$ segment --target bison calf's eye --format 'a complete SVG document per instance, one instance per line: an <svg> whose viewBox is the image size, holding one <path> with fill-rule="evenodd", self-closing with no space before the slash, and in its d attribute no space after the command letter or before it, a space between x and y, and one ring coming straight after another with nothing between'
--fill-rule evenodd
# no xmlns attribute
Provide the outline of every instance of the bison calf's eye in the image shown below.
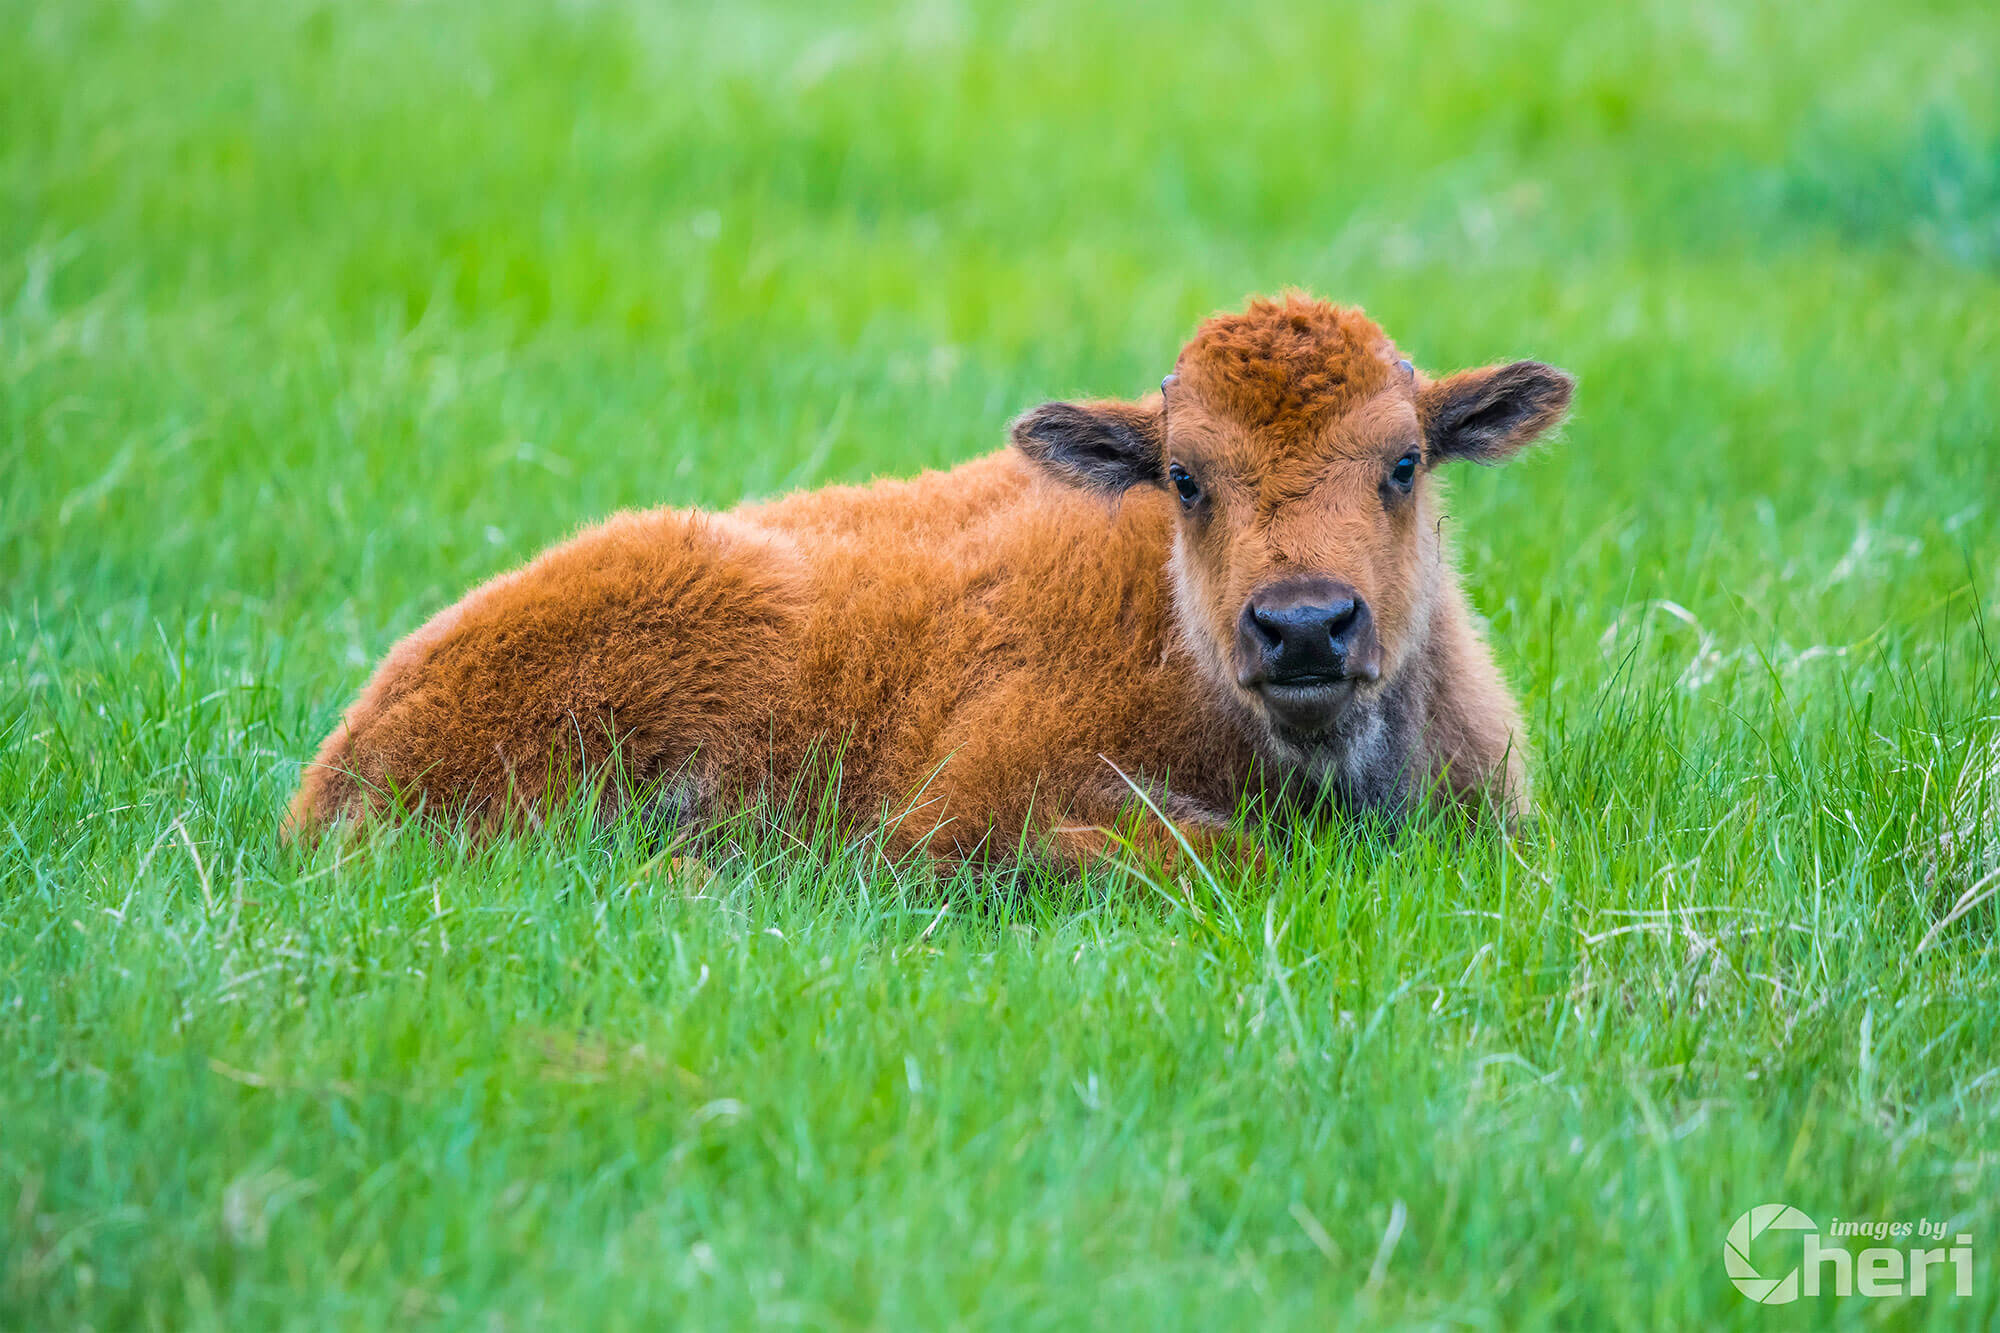
<svg viewBox="0 0 2000 1333"><path fill-rule="evenodd" d="M1184 507L1191 508L1197 503L1201 496L1201 486L1184 467L1176 462L1169 466L1168 475Z"/></svg>
<svg viewBox="0 0 2000 1333"><path fill-rule="evenodd" d="M1402 492L1408 492L1413 485L1418 466L1418 458L1413 454L1406 454L1396 461L1390 474L1390 480L1393 486Z"/></svg>

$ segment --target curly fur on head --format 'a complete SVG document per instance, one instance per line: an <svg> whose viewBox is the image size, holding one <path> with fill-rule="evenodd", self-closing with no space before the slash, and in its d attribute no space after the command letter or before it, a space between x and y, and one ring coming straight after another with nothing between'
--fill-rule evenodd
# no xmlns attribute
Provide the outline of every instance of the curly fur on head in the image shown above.
<svg viewBox="0 0 2000 1333"><path fill-rule="evenodd" d="M1287 292L1280 300L1254 299L1243 312L1215 315L1202 323L1181 353L1175 371L1188 386L1204 394L1217 412L1290 443L1308 442L1323 424L1389 385L1397 354L1384 332L1362 312Z"/></svg>

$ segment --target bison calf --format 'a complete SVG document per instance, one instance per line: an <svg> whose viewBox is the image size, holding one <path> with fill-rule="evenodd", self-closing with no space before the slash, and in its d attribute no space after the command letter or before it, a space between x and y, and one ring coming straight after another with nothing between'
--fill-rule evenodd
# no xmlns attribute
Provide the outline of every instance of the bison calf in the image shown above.
<svg viewBox="0 0 2000 1333"><path fill-rule="evenodd" d="M822 489L720 514L664 509L619 515L478 588L395 646L308 768L290 814L297 832L410 808L487 825L539 811L570 780L617 774L616 797L650 789L658 809L683 822L825 778L824 805L852 829L886 821L888 849L952 858L1038 851L1077 861L1102 853L1135 784L1198 847L1226 834L1231 812L1246 804L1294 813L1317 801L1394 815L1425 799L1522 814L1528 798L1521 719L1465 601L1442 530L1433 470L1454 459L1499 463L1562 419L1573 387L1565 373L1531 361L1428 378L1361 312L1293 296L1203 322L1157 393L1139 400L1044 404L1013 423L1012 448L912 480Z"/></svg>

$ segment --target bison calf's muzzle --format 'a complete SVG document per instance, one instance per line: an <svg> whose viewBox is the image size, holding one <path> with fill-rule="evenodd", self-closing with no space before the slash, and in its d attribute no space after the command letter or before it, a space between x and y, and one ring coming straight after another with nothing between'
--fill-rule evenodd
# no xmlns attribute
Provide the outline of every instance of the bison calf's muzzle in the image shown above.
<svg viewBox="0 0 2000 1333"><path fill-rule="evenodd" d="M1357 687L1380 678L1380 651L1368 605L1349 584L1325 578L1294 579L1259 590L1245 606L1239 620L1237 640L1238 681L1244 688L1257 691L1269 707L1294 730L1310 732L1325 729L1340 705Z"/></svg>

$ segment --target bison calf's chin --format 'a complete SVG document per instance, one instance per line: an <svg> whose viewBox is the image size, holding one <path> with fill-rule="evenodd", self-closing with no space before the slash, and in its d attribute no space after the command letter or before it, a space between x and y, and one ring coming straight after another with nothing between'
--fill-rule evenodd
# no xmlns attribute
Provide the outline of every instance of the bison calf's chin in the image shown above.
<svg viewBox="0 0 2000 1333"><path fill-rule="evenodd" d="M1017 420L1010 449L910 480L803 493L721 514L668 510L618 516L471 592L393 649L306 772L292 815L300 833L413 808L486 827L538 817L568 783L592 783L614 800L637 787L666 791L682 825L819 782L828 800L807 803L855 831L879 827L890 852L1005 860L1022 851L1080 861L1129 845L1109 831L1133 811L1137 788L1160 847L1232 848L1231 813L1248 808L1285 822L1320 802L1395 811L1423 798L1523 812L1527 793L1520 720L1465 601L1441 534L1432 470L1454 457L1499 462L1561 419L1571 390L1563 373L1530 361L1432 379L1413 372L1388 337L1359 313L1293 295L1206 320L1180 354L1163 398L1044 405Z"/></svg>

